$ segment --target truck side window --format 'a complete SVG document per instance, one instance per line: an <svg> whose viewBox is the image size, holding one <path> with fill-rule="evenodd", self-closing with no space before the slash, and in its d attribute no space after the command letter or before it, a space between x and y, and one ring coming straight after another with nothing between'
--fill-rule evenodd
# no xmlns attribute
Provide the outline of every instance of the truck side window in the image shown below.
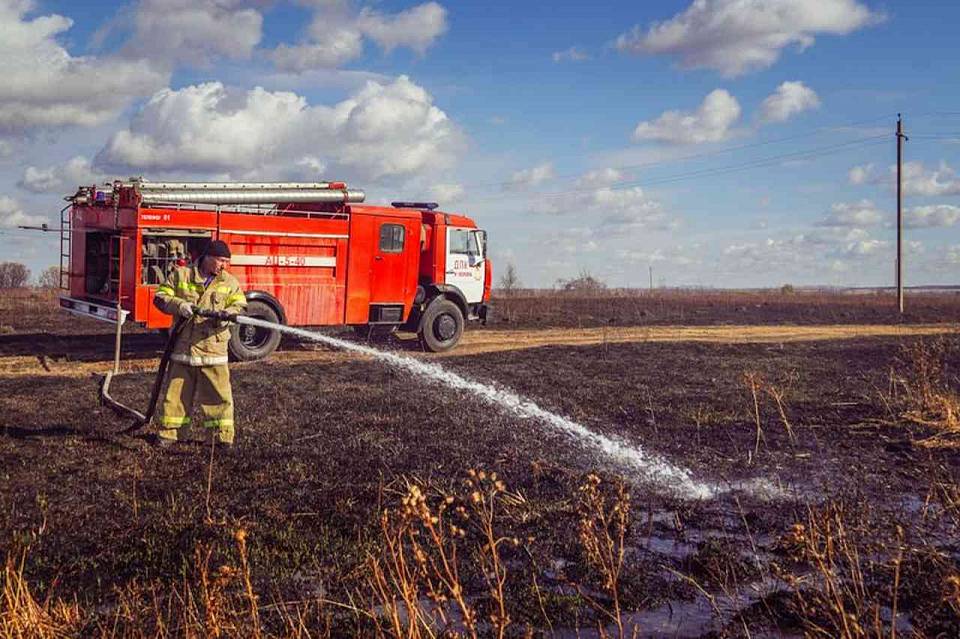
<svg viewBox="0 0 960 639"><path fill-rule="evenodd" d="M380 236L379 247L381 252L390 253L399 253L403 251L404 241L404 226L395 224L383 224L380 228Z"/></svg>

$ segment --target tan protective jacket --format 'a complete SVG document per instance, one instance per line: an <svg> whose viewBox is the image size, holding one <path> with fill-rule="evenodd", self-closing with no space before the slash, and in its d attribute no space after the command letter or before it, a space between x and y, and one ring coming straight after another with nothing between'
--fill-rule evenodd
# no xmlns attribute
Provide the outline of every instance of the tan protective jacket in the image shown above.
<svg viewBox="0 0 960 639"><path fill-rule="evenodd" d="M189 266L175 268L156 292L154 304L166 313L179 317L179 307L184 301L197 305L200 309L241 313L247 306L246 298L236 278L224 270L204 288L204 279L197 262L192 262ZM228 364L227 345L230 335L229 326L217 319L195 316L187 321L178 337L171 360L193 366L210 366Z"/></svg>

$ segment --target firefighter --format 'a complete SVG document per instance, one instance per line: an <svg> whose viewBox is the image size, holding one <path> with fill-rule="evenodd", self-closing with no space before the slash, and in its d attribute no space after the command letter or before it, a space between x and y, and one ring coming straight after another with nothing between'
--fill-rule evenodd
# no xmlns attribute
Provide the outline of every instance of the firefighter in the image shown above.
<svg viewBox="0 0 960 639"><path fill-rule="evenodd" d="M225 270L231 255L227 243L217 240L209 243L200 258L186 266L175 268L156 292L154 303L160 310L175 316L179 322L184 322L171 355L168 386L163 404L158 444L165 447L177 442L179 428L190 423L195 402L199 403L210 438L225 446L232 446L234 439L234 409L229 375L227 343L230 336L229 323L220 319L198 316L197 310L241 312L246 308L246 299L237 279Z"/></svg>

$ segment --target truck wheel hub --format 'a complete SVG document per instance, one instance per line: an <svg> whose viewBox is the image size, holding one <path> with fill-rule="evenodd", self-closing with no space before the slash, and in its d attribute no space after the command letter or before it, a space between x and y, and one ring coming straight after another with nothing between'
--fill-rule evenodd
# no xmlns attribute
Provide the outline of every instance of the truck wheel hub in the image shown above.
<svg viewBox="0 0 960 639"><path fill-rule="evenodd" d="M438 337L443 340L448 340L454 337L456 330L456 321L450 314L444 314L439 317L436 322L436 332Z"/></svg>

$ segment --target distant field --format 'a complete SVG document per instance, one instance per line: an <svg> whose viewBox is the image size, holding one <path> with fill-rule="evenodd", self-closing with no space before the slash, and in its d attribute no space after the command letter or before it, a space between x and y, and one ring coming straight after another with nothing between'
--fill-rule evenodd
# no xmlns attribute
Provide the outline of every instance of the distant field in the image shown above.
<svg viewBox="0 0 960 639"><path fill-rule="evenodd" d="M519 395L586 428L689 471L694 479L724 489L703 501L676 496L668 482L637 475L583 442L465 391L456 391L360 357L293 340L267 361L233 366L240 446L230 453L211 452L199 439L169 453L152 447L150 435L120 436L122 424L96 402L96 374L111 365L111 326L61 315L49 293L0 293L0 478L0 553L8 565L0 589L0 637L13 637L23 624L50 631L45 636L451 636L550 636L729 637L888 637L894 618L899 636L960 637L960 342L956 335L960 301L953 293L912 296L902 321L892 310L889 295L663 292L581 297L552 293L498 299L490 326L468 330L461 348L442 356L420 353L405 335L373 343ZM114 395L143 407L162 340L136 331L125 341L125 374L115 382Z"/></svg>

